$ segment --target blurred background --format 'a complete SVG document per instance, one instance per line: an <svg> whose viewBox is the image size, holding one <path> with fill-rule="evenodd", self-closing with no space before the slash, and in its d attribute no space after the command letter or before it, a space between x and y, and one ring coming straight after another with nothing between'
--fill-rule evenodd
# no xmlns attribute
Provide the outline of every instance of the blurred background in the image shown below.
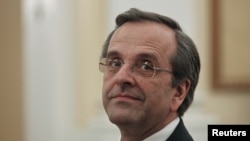
<svg viewBox="0 0 250 141"><path fill-rule="evenodd" d="M116 15L132 7L155 12L171 17L179 22L185 32L193 39L197 46L200 54L202 66L199 83L195 95L194 103L183 117L191 133L196 140L207 141L207 124L250 124L250 90L214 89L213 62L213 31L212 27L213 13L213 5L211 0L103 0L0 0L0 141L96 141L100 140L115 141L119 140L119 130L109 122L103 110L101 101L102 75L98 70L98 63L102 45L107 35L115 26L114 21ZM249 0L238 0L246 5L250 6ZM240 57L242 55L235 53L234 58ZM250 69L246 64L246 69Z"/></svg>

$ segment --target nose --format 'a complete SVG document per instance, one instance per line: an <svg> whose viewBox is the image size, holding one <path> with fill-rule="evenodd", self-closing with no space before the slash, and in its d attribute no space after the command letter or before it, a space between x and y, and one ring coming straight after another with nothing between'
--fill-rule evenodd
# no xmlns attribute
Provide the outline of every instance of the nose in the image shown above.
<svg viewBox="0 0 250 141"><path fill-rule="evenodd" d="M135 85L135 80L133 71L130 65L128 64L124 64L116 74L115 77L115 81L118 85L123 86L127 86L131 87Z"/></svg>

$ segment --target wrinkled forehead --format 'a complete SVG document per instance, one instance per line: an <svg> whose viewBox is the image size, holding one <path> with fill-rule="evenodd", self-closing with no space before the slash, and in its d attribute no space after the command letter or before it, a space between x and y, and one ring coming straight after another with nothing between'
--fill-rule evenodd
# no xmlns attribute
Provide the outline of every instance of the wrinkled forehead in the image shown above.
<svg viewBox="0 0 250 141"><path fill-rule="evenodd" d="M110 42L112 42L113 39L114 41L114 37L126 38L126 39L130 40L134 40L141 41L139 40L146 41L153 41L167 44L172 42L173 44L175 41L175 32L169 27L163 24L155 22L149 21L141 21L139 22L127 22L125 23L116 30L113 35Z"/></svg>
<svg viewBox="0 0 250 141"><path fill-rule="evenodd" d="M175 31L163 24L154 22L146 21L142 21L144 22L128 22L124 24L116 30L111 38L109 45L109 50L114 47L120 46L125 48L128 49L135 49L135 47L145 47L145 49L150 49L150 48L159 50L160 52L169 54L174 52L176 47L176 42Z"/></svg>

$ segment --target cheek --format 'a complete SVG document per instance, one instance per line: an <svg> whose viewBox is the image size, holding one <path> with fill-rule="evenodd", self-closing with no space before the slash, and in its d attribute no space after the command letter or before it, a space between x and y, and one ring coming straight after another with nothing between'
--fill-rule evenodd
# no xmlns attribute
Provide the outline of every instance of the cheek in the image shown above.
<svg viewBox="0 0 250 141"><path fill-rule="evenodd" d="M147 98L149 103L152 105L159 107L159 105L164 106L170 105L172 100L171 95L172 95L171 90L170 82L165 80L156 80L148 83L144 82L144 83L142 82L140 86ZM164 82L166 83L163 83Z"/></svg>
<svg viewBox="0 0 250 141"><path fill-rule="evenodd" d="M108 101L108 94L112 88L114 84L112 81L112 79L104 75L103 80L102 95L103 101L104 103Z"/></svg>
<svg viewBox="0 0 250 141"><path fill-rule="evenodd" d="M141 89L146 93L148 93L152 95L157 94L161 95L165 95L171 88L170 85L171 87L171 79L170 81L169 77L163 77L159 78L154 78L151 80L141 80L139 84Z"/></svg>
<svg viewBox="0 0 250 141"><path fill-rule="evenodd" d="M109 86L110 88L110 83L109 85L110 81L110 77L109 79L106 75L104 75L103 80L103 89L102 87L103 91L102 89L103 94L107 93L108 89L110 89Z"/></svg>

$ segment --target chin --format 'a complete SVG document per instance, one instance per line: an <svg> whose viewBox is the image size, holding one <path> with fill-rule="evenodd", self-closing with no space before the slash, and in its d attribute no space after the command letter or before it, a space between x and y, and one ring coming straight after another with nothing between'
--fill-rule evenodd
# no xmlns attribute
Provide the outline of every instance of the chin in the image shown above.
<svg viewBox="0 0 250 141"><path fill-rule="evenodd" d="M135 119L130 115L132 114L127 113L127 114L123 112L118 113L114 113L114 112L110 114L108 114L109 120L114 124L118 124L116 125L121 124L126 124L135 122Z"/></svg>

